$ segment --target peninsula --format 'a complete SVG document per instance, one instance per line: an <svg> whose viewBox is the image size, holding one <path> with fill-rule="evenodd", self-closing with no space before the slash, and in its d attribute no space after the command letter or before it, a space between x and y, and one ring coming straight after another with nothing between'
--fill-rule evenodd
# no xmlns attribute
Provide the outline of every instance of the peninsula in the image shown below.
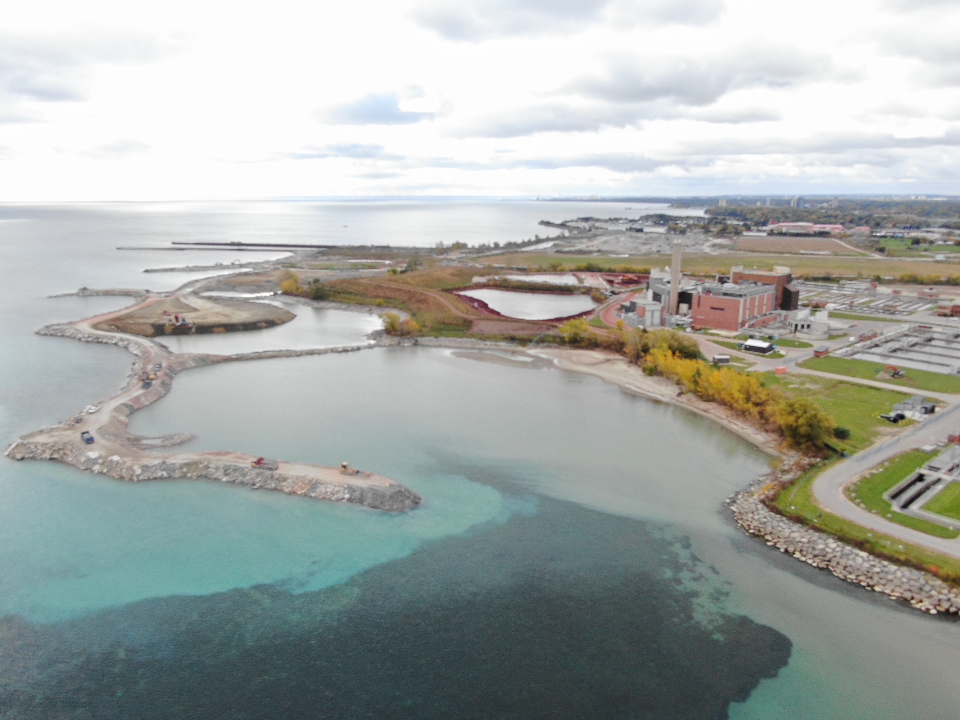
<svg viewBox="0 0 960 720"><path fill-rule="evenodd" d="M77 415L61 425L38 430L15 441L4 453L12 459L55 460L88 471L131 482L168 479L209 479L322 500L352 503L390 512L410 510L421 503L422 498L409 489L386 478L347 467L336 468L291 462L264 463L254 456L234 452L159 453L155 450L191 440L189 434L147 439L127 432L128 419L136 411L160 399L169 392L177 374L190 368L234 360L253 359L249 356L224 356L193 354L174 354L153 340L102 328L123 325L130 318L143 318L156 306L199 307L209 315L230 313L240 326L260 320L243 317L243 308L234 304L228 310L218 311L216 302L193 296L186 301L175 295L165 296L148 294L132 307L80 321L44 327L37 332L42 335L71 338L84 342L111 344L124 348L136 356L132 372L122 393ZM253 303L246 303L255 315L263 311Z"/></svg>

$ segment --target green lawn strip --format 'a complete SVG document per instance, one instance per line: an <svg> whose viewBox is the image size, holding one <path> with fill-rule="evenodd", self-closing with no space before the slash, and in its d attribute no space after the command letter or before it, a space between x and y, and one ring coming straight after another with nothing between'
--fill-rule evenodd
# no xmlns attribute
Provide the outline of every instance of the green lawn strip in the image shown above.
<svg viewBox="0 0 960 720"><path fill-rule="evenodd" d="M794 348L810 348L814 346L810 343L803 341L791 339L779 339L772 342L774 345L778 346Z"/></svg>
<svg viewBox="0 0 960 720"><path fill-rule="evenodd" d="M815 466L802 475L797 481L783 490L774 502L785 516L834 536L842 541L893 562L929 571L936 570L936 574L943 580L957 584L960 580L960 561L880 533L875 532L823 510L813 501L812 482L818 475L837 461L831 460Z"/></svg>
<svg viewBox="0 0 960 720"><path fill-rule="evenodd" d="M889 378L885 376L881 379L876 377L885 370L886 366L877 362L827 356L819 358L813 358L800 363L801 367L824 372L871 380L879 380L885 383L902 386L907 390L923 390L948 393L960 393L960 377L918 370L904 368L905 378Z"/></svg>
<svg viewBox="0 0 960 720"><path fill-rule="evenodd" d="M779 387L789 394L806 398L812 401L833 418L839 427L850 429L850 437L845 440L831 440L831 445L848 453L855 453L873 444L880 428L887 427L889 423L878 417L882 413L888 413L895 404L907 399L907 394L852 383L841 380L800 374L778 375L769 372L762 375L764 384Z"/></svg>
<svg viewBox="0 0 960 720"><path fill-rule="evenodd" d="M930 501L923 506L923 510L957 520L960 520L960 484L951 482Z"/></svg>
<svg viewBox="0 0 960 720"><path fill-rule="evenodd" d="M895 318L885 317L830 311L830 317L852 320L865 321L871 321L893 323L898 323L907 322L906 318Z"/></svg>
<svg viewBox="0 0 960 720"><path fill-rule="evenodd" d="M848 493L852 499L861 501L867 509L903 526L909 527L934 536L951 539L960 536L960 531L953 530L928 521L898 512L883 498L883 494L914 472L935 456L937 452L924 452L917 449L902 454L884 464L883 469L876 474L867 476L851 487Z"/></svg>

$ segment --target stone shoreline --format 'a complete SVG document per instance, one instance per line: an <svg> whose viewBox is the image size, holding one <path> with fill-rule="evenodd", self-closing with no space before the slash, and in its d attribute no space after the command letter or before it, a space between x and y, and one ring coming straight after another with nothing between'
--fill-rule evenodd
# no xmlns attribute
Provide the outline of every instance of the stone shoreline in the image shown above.
<svg viewBox="0 0 960 720"><path fill-rule="evenodd" d="M960 589L943 581L932 574L893 563L851 546L830 535L793 521L770 510L764 503L764 490L774 478L775 473L760 479L749 488L734 495L727 502L738 525L748 533L760 537L769 545L815 567L828 570L839 578L895 599L905 601L915 608L931 614L960 614Z"/></svg>

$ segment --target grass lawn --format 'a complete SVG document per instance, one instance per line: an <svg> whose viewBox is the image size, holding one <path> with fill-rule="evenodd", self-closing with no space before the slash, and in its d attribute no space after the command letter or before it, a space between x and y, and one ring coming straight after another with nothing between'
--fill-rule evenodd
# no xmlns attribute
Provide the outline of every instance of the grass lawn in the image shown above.
<svg viewBox="0 0 960 720"><path fill-rule="evenodd" d="M928 275L934 271L942 277L960 274L960 263L950 255L950 263L939 263L935 266L924 259L912 258L877 258L858 256L825 256L789 255L787 263L792 267L794 278L813 277L820 279L831 277L835 279L880 276L884 278L895 278L906 273ZM587 263L621 271L648 271L652 267L662 267L666 261L663 255L631 256L627 258L589 255L575 255L529 252L515 252L477 258L478 262L491 265L524 266L531 270L556 271L568 271ZM703 253L684 253L683 270L685 274L701 275L728 274L733 261L727 257ZM752 268L768 270L785 262L773 254L738 253L735 262Z"/></svg>
<svg viewBox="0 0 960 720"><path fill-rule="evenodd" d="M960 393L960 376L952 376L920 370L905 369L906 377L897 379L876 377L885 370L886 366L876 362L827 356L820 358L813 358L800 363L801 367L824 372L871 380L879 380L883 382L904 387L905 390L923 390L948 393Z"/></svg>
<svg viewBox="0 0 960 720"><path fill-rule="evenodd" d="M950 558L920 547L901 542L895 538L871 531L863 527L822 510L813 500L811 485L814 479L836 460L817 465L804 473L797 481L782 491L775 502L785 515L810 526L835 536L841 540L884 558L900 563L930 571L935 570L941 579L957 584L960 580L960 560Z"/></svg>
<svg viewBox="0 0 960 720"><path fill-rule="evenodd" d="M791 339L781 339L774 341L772 341L774 345L779 346L793 348L810 348L814 346L810 343L803 341Z"/></svg>
<svg viewBox="0 0 960 720"><path fill-rule="evenodd" d="M830 317L852 320L863 321L870 321L894 323L908 322L905 318L894 318L888 317L867 315L830 311Z"/></svg>
<svg viewBox="0 0 960 720"><path fill-rule="evenodd" d="M923 506L924 510L944 516L956 520L960 520L960 484L956 483L950 483L941 491L928 503Z"/></svg>
<svg viewBox="0 0 960 720"><path fill-rule="evenodd" d="M830 441L837 449L852 453L858 452L873 443L881 428L890 427L888 423L878 417L882 413L889 412L895 404L909 398L906 394L856 384L844 381L799 374L777 375L769 372L762 375L764 385L779 387L790 394L809 399L834 418L838 426L848 428L851 436L845 440L835 439Z"/></svg>
<svg viewBox="0 0 960 720"><path fill-rule="evenodd" d="M848 493L852 500L862 502L867 509L883 516L897 523L938 537L953 538L960 536L960 531L952 530L928 521L897 512L892 507L883 497L884 493L915 471L935 456L936 452L929 453L914 449L903 454L885 463L876 474L867 476L853 486Z"/></svg>

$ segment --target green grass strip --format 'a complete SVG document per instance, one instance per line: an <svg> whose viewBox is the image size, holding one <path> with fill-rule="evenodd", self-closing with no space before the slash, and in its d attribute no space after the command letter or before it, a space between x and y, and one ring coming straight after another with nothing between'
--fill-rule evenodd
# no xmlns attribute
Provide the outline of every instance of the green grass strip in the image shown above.
<svg viewBox="0 0 960 720"><path fill-rule="evenodd" d="M906 376L902 378L877 377L885 371L886 365L872 361L826 356L819 358L813 358L800 363L801 367L829 373L870 380L875 380L909 389L948 393L960 393L960 377L926 371L903 368Z"/></svg>
<svg viewBox="0 0 960 720"><path fill-rule="evenodd" d="M793 339L780 339L773 341L774 345L782 347L799 348L810 348L814 346L811 343Z"/></svg>
<svg viewBox="0 0 960 720"><path fill-rule="evenodd" d="M903 526L912 528L941 538L955 538L960 536L960 531L950 529L931 522L895 511L889 502L883 498L883 494L899 483L936 456L937 452L926 452L915 450L904 453L889 461L885 465L877 474L866 476L849 490L849 495L854 500L860 500L867 509Z"/></svg>
<svg viewBox="0 0 960 720"><path fill-rule="evenodd" d="M951 482L930 501L923 506L923 510L957 520L960 520L960 484Z"/></svg>

